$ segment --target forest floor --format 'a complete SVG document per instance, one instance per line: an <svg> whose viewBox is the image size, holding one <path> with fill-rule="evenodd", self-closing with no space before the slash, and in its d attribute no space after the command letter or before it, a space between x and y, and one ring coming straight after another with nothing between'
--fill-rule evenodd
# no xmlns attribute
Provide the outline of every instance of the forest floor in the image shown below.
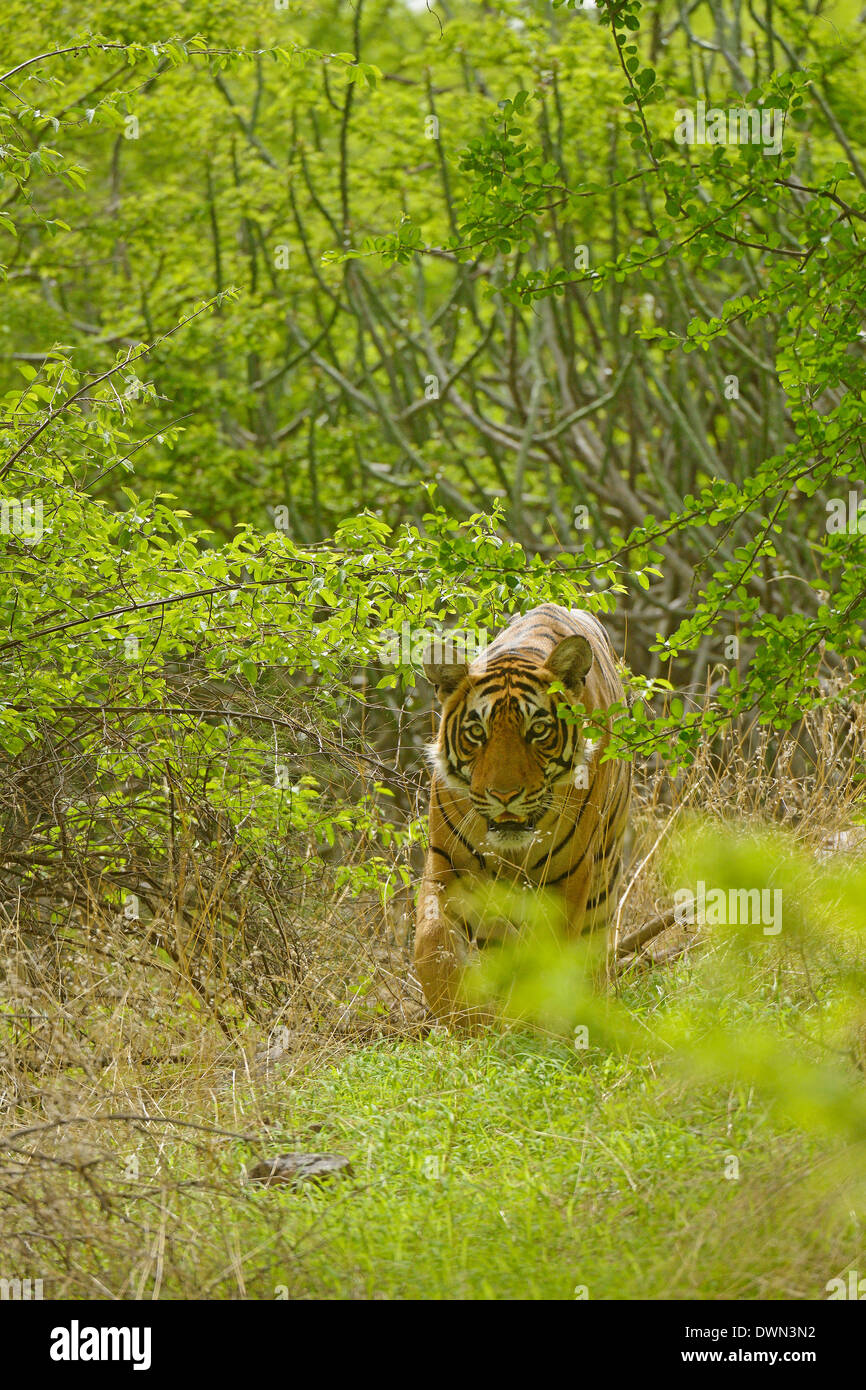
<svg viewBox="0 0 866 1390"><path fill-rule="evenodd" d="M320 1039L258 1073L215 1031L174 1010L165 1030L187 1034L183 1058L116 1058L113 1065L43 1074L29 1134L6 1124L2 1159L4 1276L42 1278L46 1297L161 1298L823 1298L828 1280L862 1260L864 1245L841 1147L780 1123L750 1087L691 1086L641 1057L575 1049L568 1041L519 1031L460 1040L437 1030L422 1036ZM296 1151L343 1154L353 1169L322 1186L259 1186L244 1180L244 1169L259 1159ZM696 984L687 960L625 986L624 1003L647 1024ZM744 1024L790 1012L790 998L756 974L752 996L736 1002Z"/></svg>
<svg viewBox="0 0 866 1390"><path fill-rule="evenodd" d="M121 968L100 946L39 977L26 943L3 942L8 963L2 993L6 1032L0 1076L0 1277L42 1279L45 1297L117 1298L823 1299L829 1281L850 1268L864 1268L862 1149L816 1125L794 1123L757 1084L690 1075L649 1047L574 1046L573 1039L515 1025L474 1037L453 1037L427 1018L414 981L403 923L362 916L345 902L315 925L296 1005L273 1027L238 1016L228 1030L177 975L142 958ZM830 993L832 971L794 951L753 952L733 991L718 992L711 943L663 966L629 972L617 984L618 1005L650 1040L676 1011L693 1010L699 1032L721 1019L740 1038L772 1031L790 1053L792 1067L822 1064L826 1050L814 1022ZM256 1184L246 1174L257 1161L290 1152L342 1154L352 1167L322 1184ZM811 840L860 855L846 806L810 829ZM631 922L660 902L658 883L643 883L630 902ZM665 819L646 808L636 864Z"/></svg>

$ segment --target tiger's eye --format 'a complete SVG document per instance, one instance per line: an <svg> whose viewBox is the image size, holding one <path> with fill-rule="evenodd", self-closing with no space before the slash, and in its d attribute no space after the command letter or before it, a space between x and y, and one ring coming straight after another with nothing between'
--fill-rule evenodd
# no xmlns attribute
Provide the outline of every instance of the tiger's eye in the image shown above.
<svg viewBox="0 0 866 1390"><path fill-rule="evenodd" d="M530 735L538 738L542 738L548 735L552 727L552 720L546 717L533 720L529 730Z"/></svg>

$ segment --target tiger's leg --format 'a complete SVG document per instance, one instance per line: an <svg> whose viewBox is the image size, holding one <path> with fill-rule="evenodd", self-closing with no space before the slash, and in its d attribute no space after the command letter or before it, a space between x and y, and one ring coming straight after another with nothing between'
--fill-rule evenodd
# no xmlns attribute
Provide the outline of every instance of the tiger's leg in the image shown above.
<svg viewBox="0 0 866 1390"><path fill-rule="evenodd" d="M449 902L449 890L455 886L456 876L440 869L432 852L428 859L418 896L414 950L414 964L428 1006L438 1019L454 1030L473 1032L492 1021L493 1015L487 1010L467 1003L460 993L463 974L473 954L470 927L463 919L459 906Z"/></svg>
<svg viewBox="0 0 866 1390"><path fill-rule="evenodd" d="M588 883L588 890L582 913L581 931L586 932L602 931L608 928L615 915L622 883L623 861L623 848L621 839L604 846L594 863Z"/></svg>
<svg viewBox="0 0 866 1390"><path fill-rule="evenodd" d="M604 822L587 909L586 927L590 930L604 930L611 937L622 889L627 858L626 845L632 789L632 766L624 761L610 762L611 787L609 795L611 809ZM615 943L609 938L608 965L612 962Z"/></svg>
<svg viewBox="0 0 866 1390"><path fill-rule="evenodd" d="M460 969L466 956L458 925L448 914L445 900L448 884L446 877L437 873L433 853L428 858L418 897L414 949L414 964L429 1008L439 1018L448 1018L455 1012Z"/></svg>
<svg viewBox="0 0 866 1390"><path fill-rule="evenodd" d="M592 792L594 804L589 810L594 819L588 849L581 868L567 884L566 895L569 934L574 936L592 933L602 939L606 936L614 920L621 887L624 862L624 842L627 825L631 791L631 767L621 762L609 762L601 766ZM607 962L602 972L594 971L596 983L601 984L607 973ZM609 809L602 817L594 808L609 805Z"/></svg>

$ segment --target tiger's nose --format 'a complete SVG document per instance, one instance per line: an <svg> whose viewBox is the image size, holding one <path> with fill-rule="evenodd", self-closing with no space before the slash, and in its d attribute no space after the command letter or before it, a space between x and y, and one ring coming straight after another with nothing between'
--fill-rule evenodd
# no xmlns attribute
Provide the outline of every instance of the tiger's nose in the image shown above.
<svg viewBox="0 0 866 1390"><path fill-rule="evenodd" d="M491 795L504 806L508 806L511 802L516 800L521 794L521 788L516 788L512 790L508 790L491 787L489 790Z"/></svg>

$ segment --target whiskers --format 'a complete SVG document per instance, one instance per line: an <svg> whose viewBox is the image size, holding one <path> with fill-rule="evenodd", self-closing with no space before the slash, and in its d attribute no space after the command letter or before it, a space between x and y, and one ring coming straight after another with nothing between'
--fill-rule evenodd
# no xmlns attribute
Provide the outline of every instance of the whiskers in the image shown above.
<svg viewBox="0 0 866 1390"><path fill-rule="evenodd" d="M450 854L460 845L467 841L474 850L470 830L471 823L477 818L483 819L474 807L470 807L457 820L452 829L445 826L444 841L444 849Z"/></svg>

